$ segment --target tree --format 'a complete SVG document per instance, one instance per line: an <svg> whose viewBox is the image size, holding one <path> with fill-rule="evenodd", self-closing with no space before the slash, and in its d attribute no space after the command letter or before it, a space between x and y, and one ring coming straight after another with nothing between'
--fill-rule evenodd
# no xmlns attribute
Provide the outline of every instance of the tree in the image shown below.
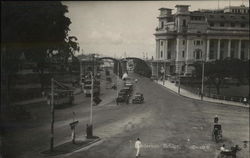
<svg viewBox="0 0 250 158"><path fill-rule="evenodd" d="M213 84L214 85L215 85L217 92L217 94L220 94L220 88L222 84L223 84L226 77L233 78L237 79L239 82L240 84L245 77L249 78L249 67L247 66L249 62L243 61L239 59L227 58L223 59L225 60L218 60L211 62L206 62L205 64L205 68L204 75L208 82ZM201 79L202 69L202 65L200 62L196 62L193 66L195 67L195 76L199 79Z"/></svg>
<svg viewBox="0 0 250 158"><path fill-rule="evenodd" d="M4 63L2 70L1 70L4 75L2 79L2 85L9 85L4 89L9 90L13 76L18 70L19 58L22 53L26 55L28 59L33 61L37 63L37 68L40 74L41 78L41 86L43 89L43 77L45 67L49 64L51 55L54 50L59 50L63 49L66 40L68 35L69 27L71 22L69 18L63 15L68 12L67 7L58 1L44 1L30 2L26 1L22 2L3 1L1 7L1 27L2 31L1 56Z"/></svg>

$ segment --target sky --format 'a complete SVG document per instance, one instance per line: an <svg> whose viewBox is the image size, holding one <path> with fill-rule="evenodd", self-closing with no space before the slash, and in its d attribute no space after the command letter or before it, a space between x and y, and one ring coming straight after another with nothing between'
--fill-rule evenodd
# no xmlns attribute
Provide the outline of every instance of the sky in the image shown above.
<svg viewBox="0 0 250 158"><path fill-rule="evenodd" d="M89 54L94 53L101 54L112 57L118 57L118 58L127 56L134 57L139 57L148 56L148 58L155 57L155 36L154 38L155 29L158 25L158 21L157 16L159 16L159 8L163 7L175 9L171 12L175 13L176 11L175 5L181 4L190 5L189 10L192 11L199 9L212 9L223 8L231 3L231 6L238 6L242 4L249 6L249 2L246 0L226 0L224 1L220 0L202 1L66 1L62 3L68 6L68 12L65 16L69 17L71 21L69 36L77 36L80 48L80 52L76 54Z"/></svg>

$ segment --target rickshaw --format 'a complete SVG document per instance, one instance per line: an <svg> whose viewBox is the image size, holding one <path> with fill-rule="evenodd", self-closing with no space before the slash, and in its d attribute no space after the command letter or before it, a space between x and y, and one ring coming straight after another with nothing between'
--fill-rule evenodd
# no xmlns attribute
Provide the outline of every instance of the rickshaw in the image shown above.
<svg viewBox="0 0 250 158"><path fill-rule="evenodd" d="M222 140L222 128L220 124L214 124L213 132L212 133L212 137L215 141L216 143Z"/></svg>
<svg viewBox="0 0 250 158"><path fill-rule="evenodd" d="M133 99L132 100L133 105L134 104L138 104L139 103L140 104L144 102L144 98L142 93L136 93Z"/></svg>
<svg viewBox="0 0 250 158"><path fill-rule="evenodd" d="M237 155L235 154L242 149L237 145L234 146L233 147L232 145L231 150L225 151L221 151L219 156L217 157L220 158L236 158Z"/></svg>

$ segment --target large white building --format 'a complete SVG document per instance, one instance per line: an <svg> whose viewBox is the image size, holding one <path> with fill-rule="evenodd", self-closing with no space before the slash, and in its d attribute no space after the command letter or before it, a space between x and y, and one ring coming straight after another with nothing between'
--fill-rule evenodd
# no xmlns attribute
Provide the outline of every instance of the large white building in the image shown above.
<svg viewBox="0 0 250 158"><path fill-rule="evenodd" d="M160 14L158 18L159 22L159 25L156 29L155 35L156 41L156 60L152 63L153 73L156 75L163 66L166 70L166 74L179 74L188 75L192 73L193 67L190 65L196 61L207 61L220 60L228 57L237 58L244 60L248 60L250 58L249 51L249 7L243 6L232 6L217 10L205 10L189 11L189 5L175 5L177 10L175 14L172 14L172 9L166 8L160 8Z"/></svg>

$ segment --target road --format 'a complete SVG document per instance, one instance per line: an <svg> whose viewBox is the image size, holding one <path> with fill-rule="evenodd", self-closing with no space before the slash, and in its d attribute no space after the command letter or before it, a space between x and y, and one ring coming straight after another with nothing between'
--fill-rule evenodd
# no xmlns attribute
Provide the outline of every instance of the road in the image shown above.
<svg viewBox="0 0 250 158"><path fill-rule="evenodd" d="M214 158L218 153L218 149L224 142L228 147L237 144L243 149L236 154L240 158L245 158L249 157L249 109L226 105L203 102L182 97L159 85L146 78L130 73L130 77L139 79L135 86L135 92L143 92L145 99L145 104L122 104L117 106L114 101L117 92L110 89L105 89L100 97L104 100L99 106L95 106L93 110L93 118L94 134L102 138L103 142L86 150L75 152L69 155L62 155L55 157L76 158L129 158L135 157L134 141L139 137L141 139L143 146L141 153L143 158L162 158L166 157L171 158ZM15 130L19 132L13 132L8 134L9 138L8 140L9 144L13 150L11 156L20 158L37 157L45 157L39 153L49 147L49 123L50 117L49 112L49 108L45 108L41 105L36 105L36 110L31 110L35 117L32 121L18 124L23 126ZM65 109L56 110L55 136L55 143L58 144L70 139L70 131L68 124L72 119L72 112L76 111L76 116L80 123L77 129L77 136L79 139L85 135L85 127L89 120L89 98L84 97L82 94L76 97L76 105ZM218 115L223 129L223 142L216 144L211 138L213 119L214 115ZM243 147L243 141L248 141L247 148Z"/></svg>

